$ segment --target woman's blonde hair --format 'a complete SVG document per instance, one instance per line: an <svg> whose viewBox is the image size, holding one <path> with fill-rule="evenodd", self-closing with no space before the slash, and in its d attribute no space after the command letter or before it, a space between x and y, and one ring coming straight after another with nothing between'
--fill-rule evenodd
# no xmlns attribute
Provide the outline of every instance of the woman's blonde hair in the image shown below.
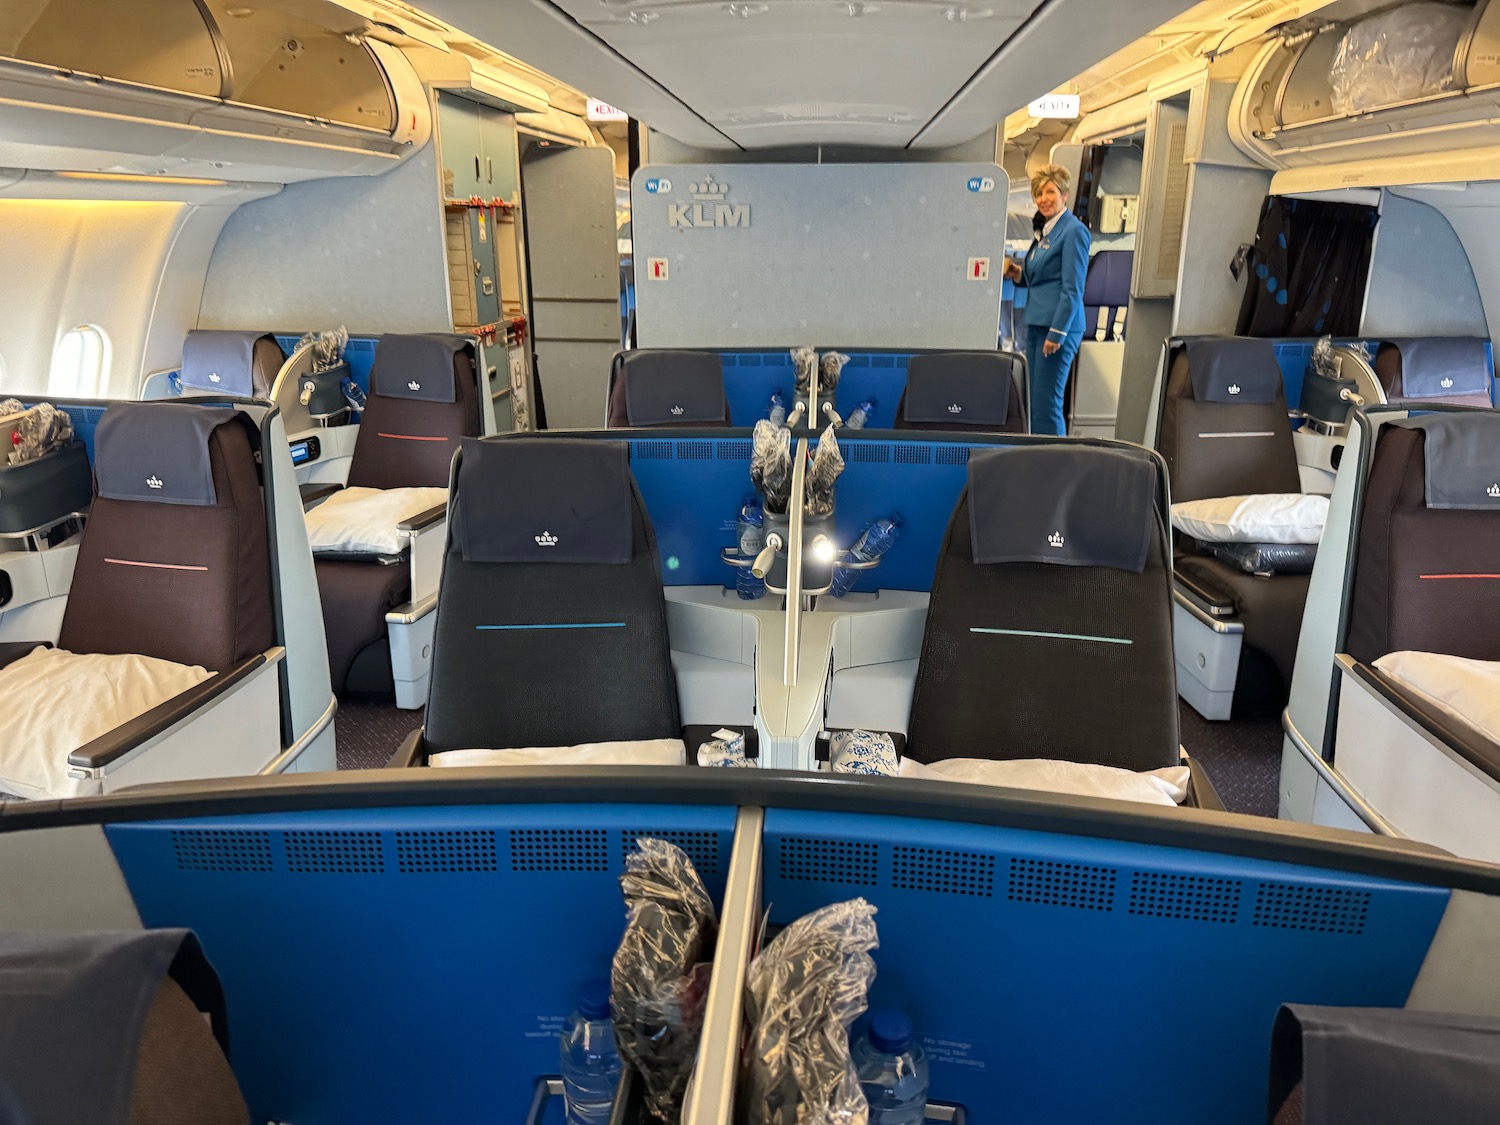
<svg viewBox="0 0 1500 1125"><path fill-rule="evenodd" d="M1062 195L1068 195L1071 187L1071 175L1067 169L1054 163L1045 166L1032 175L1030 183L1033 199L1037 196L1047 183L1052 183Z"/></svg>

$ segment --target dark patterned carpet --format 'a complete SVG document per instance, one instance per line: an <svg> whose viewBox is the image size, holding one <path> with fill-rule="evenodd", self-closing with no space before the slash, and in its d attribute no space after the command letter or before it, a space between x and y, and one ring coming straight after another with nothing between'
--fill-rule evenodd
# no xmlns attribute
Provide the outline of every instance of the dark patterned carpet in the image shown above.
<svg viewBox="0 0 1500 1125"><path fill-rule="evenodd" d="M1202 763L1230 811L1273 817L1277 816L1281 739L1281 728L1278 719L1207 722L1184 703L1180 705L1182 741L1188 752ZM382 768L409 732L421 726L423 711L403 711L389 705L342 700L337 716L338 765L341 770Z"/></svg>

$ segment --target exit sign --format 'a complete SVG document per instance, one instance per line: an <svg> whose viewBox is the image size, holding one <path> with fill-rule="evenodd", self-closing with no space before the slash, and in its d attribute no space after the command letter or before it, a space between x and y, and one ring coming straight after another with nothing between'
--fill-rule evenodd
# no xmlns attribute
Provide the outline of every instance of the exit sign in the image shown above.
<svg viewBox="0 0 1500 1125"><path fill-rule="evenodd" d="M625 122L629 120L628 114L607 103L595 98L589 97L586 101L586 120L593 122Z"/></svg>
<svg viewBox="0 0 1500 1125"><path fill-rule="evenodd" d="M1080 114L1080 94L1049 94L1028 104L1028 113L1035 118L1076 119Z"/></svg>

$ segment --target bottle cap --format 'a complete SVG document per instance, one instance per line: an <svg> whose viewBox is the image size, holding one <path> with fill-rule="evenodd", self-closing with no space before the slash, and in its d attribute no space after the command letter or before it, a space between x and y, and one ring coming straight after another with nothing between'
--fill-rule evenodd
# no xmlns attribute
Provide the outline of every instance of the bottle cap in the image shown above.
<svg viewBox="0 0 1500 1125"><path fill-rule="evenodd" d="M904 1013L893 1009L882 1009L872 1012L869 1022L868 1035L871 1045L883 1054L900 1055L909 1048L913 1039L912 1023Z"/></svg>
<svg viewBox="0 0 1500 1125"><path fill-rule="evenodd" d="M597 978L586 981L580 990L578 998L578 1012L588 1020L599 1020L611 1018L611 1006L610 999L611 983L608 978Z"/></svg>

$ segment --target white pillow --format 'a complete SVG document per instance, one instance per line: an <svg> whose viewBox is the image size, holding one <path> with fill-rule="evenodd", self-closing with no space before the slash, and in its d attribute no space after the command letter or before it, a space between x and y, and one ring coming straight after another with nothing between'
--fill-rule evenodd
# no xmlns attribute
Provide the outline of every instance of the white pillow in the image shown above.
<svg viewBox="0 0 1500 1125"><path fill-rule="evenodd" d="M342 552L393 555L399 553L403 545L397 534L396 524L447 501L447 488L410 488L376 489L356 487L341 489L306 513L308 536L313 552Z"/></svg>
<svg viewBox="0 0 1500 1125"><path fill-rule="evenodd" d="M68 754L214 675L203 668L137 655L77 655L64 650L40 648L0 670L0 713L5 715L5 732L0 741L0 791L31 798L60 798L93 791L90 782L68 777Z"/></svg>
<svg viewBox="0 0 1500 1125"><path fill-rule="evenodd" d="M1186 797L1190 771L1187 766L1167 767L1151 771L1135 772L1116 767L1041 759L1000 761L981 759L949 759L925 765L908 758L901 761L899 776L929 780L942 780L999 786L1011 788L1116 799L1171 806L1179 805Z"/></svg>
<svg viewBox="0 0 1500 1125"><path fill-rule="evenodd" d="M1329 510L1329 498L1321 495L1299 494L1259 494L1199 500L1172 504L1170 521L1177 530L1203 542L1227 543L1318 544Z"/></svg>
<svg viewBox="0 0 1500 1125"><path fill-rule="evenodd" d="M606 742L565 747L542 747L507 749L464 749L441 752L430 756L429 765L441 767L561 765L648 765L681 766L686 764L686 747L681 738Z"/></svg>
<svg viewBox="0 0 1500 1125"><path fill-rule="evenodd" d="M1418 651L1399 651L1377 658L1374 666L1459 721L1478 730L1493 741L1500 742L1500 663Z"/></svg>

